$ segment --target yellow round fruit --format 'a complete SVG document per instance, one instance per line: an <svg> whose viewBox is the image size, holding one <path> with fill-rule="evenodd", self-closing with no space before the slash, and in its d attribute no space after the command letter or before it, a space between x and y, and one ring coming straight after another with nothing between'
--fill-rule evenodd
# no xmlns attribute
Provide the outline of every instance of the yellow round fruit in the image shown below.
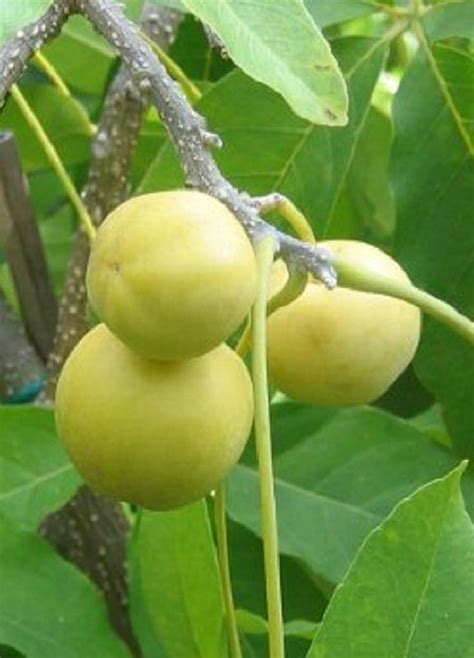
<svg viewBox="0 0 474 658"><path fill-rule="evenodd" d="M161 362L143 359L131 351L102 324L89 332L79 343L69 357L59 378L56 400L56 423L58 432L73 462L85 480L99 491L116 499L130 501L154 510L172 509L189 503L205 495L221 481L240 457L250 432L253 414L252 384L244 363L228 346L222 345L201 357L182 362Z"/></svg>
<svg viewBox="0 0 474 658"><path fill-rule="evenodd" d="M123 203L110 214L99 229L93 245L87 273L87 290L92 307L113 332L133 350L145 357L163 360L177 360L197 356L212 349L227 339L246 317L256 294L256 265L252 247L243 229L231 212L220 202L212 197L196 191L177 190L137 196Z"/></svg>
<svg viewBox="0 0 474 658"><path fill-rule="evenodd" d="M420 313L417 308L405 302L382 295L355 291L340 287L330 291L314 279L310 279L303 294L291 304L276 311L268 320L268 356L270 373L277 387L287 395L299 401L322 405L342 406L369 403L383 394L407 366L415 354L420 335ZM408 283L408 277L396 262L377 248L358 241L328 241L318 243L345 257L350 257L353 263L368 268L375 273L393 277ZM271 287L275 293L282 287L287 277L286 266L280 261L274 265Z"/></svg>

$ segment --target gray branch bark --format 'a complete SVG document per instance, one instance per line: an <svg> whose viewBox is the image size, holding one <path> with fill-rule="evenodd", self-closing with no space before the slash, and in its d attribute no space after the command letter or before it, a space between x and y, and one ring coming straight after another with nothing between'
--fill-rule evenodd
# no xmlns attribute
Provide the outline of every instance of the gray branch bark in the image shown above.
<svg viewBox="0 0 474 658"><path fill-rule="evenodd" d="M0 51L0 108L2 107L9 89L20 76L33 53L57 35L73 10L73 3L66 0L55 0L41 18L19 30L15 37L8 41Z"/></svg>

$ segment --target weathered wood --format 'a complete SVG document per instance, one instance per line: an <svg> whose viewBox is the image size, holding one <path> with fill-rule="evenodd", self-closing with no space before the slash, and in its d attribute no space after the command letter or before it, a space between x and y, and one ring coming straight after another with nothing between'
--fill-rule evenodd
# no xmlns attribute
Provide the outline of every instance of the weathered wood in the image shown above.
<svg viewBox="0 0 474 658"><path fill-rule="evenodd" d="M0 136L0 235L15 286L26 331L29 338L41 357L46 360L53 343L57 317L57 305L47 267L45 256L33 210L29 197L14 137L11 132L2 132Z"/></svg>
<svg viewBox="0 0 474 658"><path fill-rule="evenodd" d="M45 373L45 367L29 342L22 326L8 305L0 290L0 402L19 402L32 400L40 389Z"/></svg>

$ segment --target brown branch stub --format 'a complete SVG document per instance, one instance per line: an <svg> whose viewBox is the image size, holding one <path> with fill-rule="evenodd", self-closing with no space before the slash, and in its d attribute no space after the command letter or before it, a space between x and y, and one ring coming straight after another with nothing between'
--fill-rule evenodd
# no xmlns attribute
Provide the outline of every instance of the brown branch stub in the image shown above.
<svg viewBox="0 0 474 658"><path fill-rule="evenodd" d="M56 36L60 31L63 25L74 10L74 3L70 0L55 0L38 20L26 26L17 32L16 36L7 42L0 50L0 107L2 107L9 89L21 75L30 57L47 42Z"/></svg>
<svg viewBox="0 0 474 658"><path fill-rule="evenodd" d="M13 134L8 132L0 132L0 241L3 245L14 282L26 332L37 351L45 362L52 345L57 315L57 304L47 266L46 259L38 228Z"/></svg>
<svg viewBox="0 0 474 658"><path fill-rule="evenodd" d="M216 197L226 204L240 221L252 240L272 232L278 245L280 255L305 269L320 279L330 288L336 285L336 274L331 262L330 252L324 248L299 241L272 227L261 219L251 197L240 192L227 181L218 168L209 150L209 134L204 119L189 104L181 89L169 76L148 45L141 40L134 27L124 16L121 5L111 0L77 0L77 7L106 39L121 57L138 84L149 86L152 99L173 141L185 173L186 184L190 187L199 189Z"/></svg>

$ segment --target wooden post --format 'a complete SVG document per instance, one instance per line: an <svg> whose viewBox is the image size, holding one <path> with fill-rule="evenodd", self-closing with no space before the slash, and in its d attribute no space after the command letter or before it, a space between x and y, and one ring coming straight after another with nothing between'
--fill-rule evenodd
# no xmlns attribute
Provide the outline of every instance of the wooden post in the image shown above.
<svg viewBox="0 0 474 658"><path fill-rule="evenodd" d="M13 134L7 131L0 133L0 236L14 282L27 335L44 361L52 347L57 317L57 305L47 267L44 252L22 169Z"/></svg>

